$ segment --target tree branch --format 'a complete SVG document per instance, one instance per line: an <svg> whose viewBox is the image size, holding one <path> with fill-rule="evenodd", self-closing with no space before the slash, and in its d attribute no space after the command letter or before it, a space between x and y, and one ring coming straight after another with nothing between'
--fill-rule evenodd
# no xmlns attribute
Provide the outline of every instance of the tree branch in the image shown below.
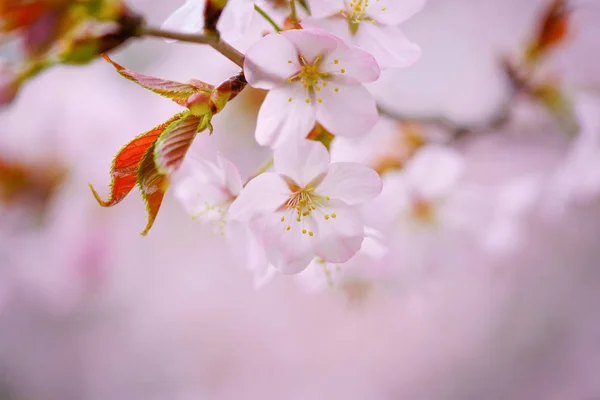
<svg viewBox="0 0 600 400"><path fill-rule="evenodd" d="M159 38L176 40L184 42L209 45L241 68L243 68L244 60L244 55L229 44L221 39L217 33L210 32L206 32L199 34L191 34L168 31L153 27L145 26L139 36L142 37L159 37Z"/></svg>

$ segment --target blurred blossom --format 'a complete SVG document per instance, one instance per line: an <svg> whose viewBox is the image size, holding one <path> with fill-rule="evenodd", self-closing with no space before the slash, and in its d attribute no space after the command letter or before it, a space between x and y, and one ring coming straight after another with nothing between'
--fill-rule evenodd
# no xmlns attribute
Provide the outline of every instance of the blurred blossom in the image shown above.
<svg viewBox="0 0 600 400"><path fill-rule="evenodd" d="M242 182L239 172L235 166L220 153L217 153L217 163L189 157L188 164L184 167L189 171L180 172L178 181L176 185L175 194L191 216L197 218L224 223L226 222L226 214L230 204L239 194L242 188Z"/></svg>
<svg viewBox="0 0 600 400"><path fill-rule="evenodd" d="M351 298L362 297L376 281L385 279L384 269L380 262L384 258L388 251L384 235L376 230L365 226L365 237L360 250L349 260L344 263L333 263L317 258L313 260L306 270L298 275L298 281L310 291L320 291L331 288L341 289L346 292Z"/></svg>
<svg viewBox="0 0 600 400"><path fill-rule="evenodd" d="M366 207L373 215L373 219L389 224L412 221L419 223L443 226L447 224L461 223L468 217L472 210L448 207L448 200L458 192L465 167L465 163L461 154L454 150L438 145L432 145L421 148L402 170L386 175L383 193L370 207Z"/></svg>

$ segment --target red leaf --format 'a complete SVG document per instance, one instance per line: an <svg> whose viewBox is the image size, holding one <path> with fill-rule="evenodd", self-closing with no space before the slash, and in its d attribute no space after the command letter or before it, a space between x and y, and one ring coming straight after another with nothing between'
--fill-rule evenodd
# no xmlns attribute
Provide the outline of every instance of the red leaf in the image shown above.
<svg viewBox="0 0 600 400"><path fill-rule="evenodd" d="M121 149L114 158L111 169L111 176L112 180L110 186L111 190L107 200L102 200L94 188L90 186L95 197L99 204L104 207L110 207L115 205L125 198L135 185L137 180L137 175L140 164L144 155L166 128L174 122L184 117L187 113L181 113L176 115L167 121L151 130L136 137Z"/></svg>
<svg viewBox="0 0 600 400"><path fill-rule="evenodd" d="M170 126L166 128L157 141L154 152L155 161L159 170L165 174L169 174L177 170L180 166L197 133L207 128L201 124L203 118L190 114L183 118L173 122Z"/></svg>
<svg viewBox="0 0 600 400"><path fill-rule="evenodd" d="M567 37L569 30L569 19L571 11L566 0L553 0L543 14L538 27L535 39L528 51L527 57L530 62L535 62L553 48L560 44Z"/></svg>
<svg viewBox="0 0 600 400"><path fill-rule="evenodd" d="M144 75L128 69L115 62L107 55L103 53L102 57L114 66L118 73L127 79L132 81L143 87L171 100L182 106L186 106L186 100L192 95L201 91L209 93L213 90L213 86L197 80L193 80L189 83L182 83Z"/></svg>
<svg viewBox="0 0 600 400"><path fill-rule="evenodd" d="M144 236L149 232L155 220L160 208L166 191L168 186L168 180L167 176L160 173L157 168L154 158L156 141L147 150L142 159L137 176L137 183L144 201L146 205L148 222L144 230L141 234Z"/></svg>

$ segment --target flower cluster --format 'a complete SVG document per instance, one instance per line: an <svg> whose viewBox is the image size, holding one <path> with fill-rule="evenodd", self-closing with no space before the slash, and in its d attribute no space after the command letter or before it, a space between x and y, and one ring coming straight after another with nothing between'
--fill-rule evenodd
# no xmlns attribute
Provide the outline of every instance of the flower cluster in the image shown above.
<svg viewBox="0 0 600 400"><path fill-rule="evenodd" d="M354 139L367 136L379 120L377 105L366 84L377 81L383 68L410 66L420 57L419 47L409 42L396 26L423 8L424 1L397 2L388 0L366 1L340 1L281 2L290 15L282 13L275 2L233 1L226 3L216 27L225 40L237 39L247 31L255 9L264 15L266 7L270 14L282 18L284 29L272 20L276 31L268 34L250 46L245 53L242 71L250 87L268 91L257 116L255 136L258 144L273 149L273 171L268 167L242 185L240 175L232 164L219 154L217 163L199 160L188 163L188 167L178 173L176 194L194 217L217 221L237 252L253 255L244 258L244 263L253 265L260 281L273 270L288 274L296 274L306 269L324 271L330 266L333 270L353 259L362 249L366 231L361 210L362 204L377 197L381 191L381 178L374 169L357 162L330 162L329 145L334 137ZM206 11L211 2L188 0L162 26L188 33L206 31Z"/></svg>
<svg viewBox="0 0 600 400"><path fill-rule="evenodd" d="M409 67L419 60L422 50L405 36L399 26L424 8L426 0L188 0L167 19L161 28L153 28L129 12L121 0L48 1L25 2L14 0L0 6L1 28L6 35L21 35L25 57L33 63L23 71L4 64L0 67L0 103L8 103L16 94L21 81L52 63L88 61L131 37L158 37L209 45L242 69L217 85L193 79L182 83L133 71L102 54L121 76L182 106L184 110L132 140L117 153L112 164L110 190L105 200L92 188L94 196L102 206L111 207L122 201L137 185L146 205L149 220L142 234L149 233L170 186L192 218L214 225L231 247L231 253L254 272L258 286L277 274L298 274L307 287L340 286L357 295L379 277L386 280L399 256L409 258L419 265L427 259L429 244L441 235L463 235L486 252L511 251L523 216L533 209L543 192L540 176L523 177L512 182L485 185L469 183L467 160L451 141L478 130L494 130L509 120L512 101L520 94L543 106L568 134L583 132L560 171L546 179L562 190L552 194L555 206L590 200L600 191L600 180L588 167L596 164L597 138L592 101L574 108L557 83L544 76L538 66L567 35L570 9L564 0L554 0L547 9L532 40L518 60L506 58L501 65L511 86L508 104L482 128L458 126L443 118L408 118L390 113L375 96L374 86L386 70ZM217 151L213 159L187 155L198 134L219 132L220 113L248 87L261 102L255 120L254 139L273 154L256 174L241 173L233 162ZM270 31L253 32L254 18L260 18ZM428 126L441 127L446 134L436 136Z"/></svg>

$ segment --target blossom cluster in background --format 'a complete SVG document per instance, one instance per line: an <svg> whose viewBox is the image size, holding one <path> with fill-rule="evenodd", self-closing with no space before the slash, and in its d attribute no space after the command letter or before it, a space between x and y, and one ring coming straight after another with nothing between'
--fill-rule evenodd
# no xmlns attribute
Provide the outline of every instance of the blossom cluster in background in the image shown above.
<svg viewBox="0 0 600 400"><path fill-rule="evenodd" d="M600 323L593 306L599 299L600 165L600 69L597 58L600 8L591 0L496 1L448 0L187 0L181 4L148 0L0 0L0 241L0 399L270 399L575 399L600 397L595 371L600 367L596 342Z"/></svg>

